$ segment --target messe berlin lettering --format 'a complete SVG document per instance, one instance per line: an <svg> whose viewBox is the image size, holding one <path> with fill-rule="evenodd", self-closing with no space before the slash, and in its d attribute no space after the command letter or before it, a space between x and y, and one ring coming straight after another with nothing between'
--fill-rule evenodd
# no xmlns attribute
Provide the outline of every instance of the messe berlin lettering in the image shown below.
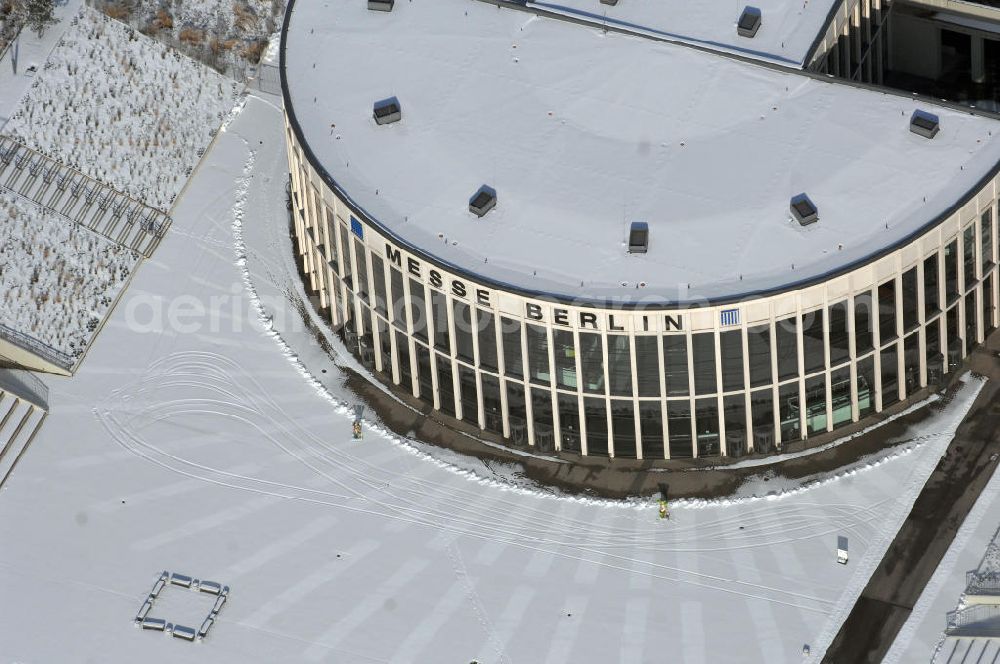
<svg viewBox="0 0 1000 664"><path fill-rule="evenodd" d="M577 311L576 315L578 328L602 329L601 322L606 321L607 331L625 331L625 314L602 314L592 311ZM465 299L473 298L478 304L489 307L491 303L490 290L469 286L462 280L449 277L447 287L454 296ZM573 325L571 321L572 314L571 310L553 306L551 310L551 320L553 324L569 327ZM545 309L538 303L525 302L525 318L529 320L546 321ZM682 317L677 314L665 314L663 318L663 331L683 330ZM386 258L400 268L404 269L404 258L400 250L386 242L385 249ZM424 275L422 263L408 255L405 259L405 268L408 273L422 279ZM445 289L445 277L435 268L427 268L427 278L430 285L436 288ZM651 324L650 316L642 315L639 327L636 331L651 332L659 331Z"/></svg>

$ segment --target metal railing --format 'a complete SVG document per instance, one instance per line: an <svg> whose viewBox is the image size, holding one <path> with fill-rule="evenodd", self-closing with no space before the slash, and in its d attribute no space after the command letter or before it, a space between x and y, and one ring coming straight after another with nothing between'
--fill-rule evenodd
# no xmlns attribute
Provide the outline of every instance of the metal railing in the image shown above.
<svg viewBox="0 0 1000 664"><path fill-rule="evenodd" d="M15 330L0 323L0 336L6 340L57 366L71 371L76 362L75 358L44 343L22 332Z"/></svg>

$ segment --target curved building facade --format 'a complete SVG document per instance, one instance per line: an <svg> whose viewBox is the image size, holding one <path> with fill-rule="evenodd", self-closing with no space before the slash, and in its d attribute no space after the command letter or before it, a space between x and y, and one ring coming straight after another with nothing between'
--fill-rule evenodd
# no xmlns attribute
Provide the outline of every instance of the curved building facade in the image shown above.
<svg viewBox="0 0 1000 664"><path fill-rule="evenodd" d="M356 167L333 164L312 141L332 141L339 124L323 137L296 113L307 101L287 74L289 29L298 20L290 10L283 37L284 89L295 242L299 263L329 319L352 353L380 380L471 426L515 446L543 452L634 459L730 458L779 452L787 444L831 432L883 411L942 381L998 325L998 160L987 155L987 167L968 177L950 203L928 216L910 205L905 233L837 264L825 251L823 271L746 290L742 274L726 289L698 299L635 297L648 286L639 282L618 282L621 296L575 297L509 282L491 273L453 259L448 237L421 243L374 214L358 199L384 195L349 190L336 170ZM668 241L653 227L650 244ZM505 189L497 188L498 209L505 205ZM384 131L372 121L363 131ZM866 185L878 189L877 177Z"/></svg>

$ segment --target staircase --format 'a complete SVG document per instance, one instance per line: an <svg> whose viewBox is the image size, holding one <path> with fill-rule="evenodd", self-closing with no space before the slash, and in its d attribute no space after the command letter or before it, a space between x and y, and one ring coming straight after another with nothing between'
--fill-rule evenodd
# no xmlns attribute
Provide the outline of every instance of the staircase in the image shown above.
<svg viewBox="0 0 1000 664"><path fill-rule="evenodd" d="M46 394L44 385L34 376L26 372L0 369L0 490L4 487L29 447L47 415Z"/></svg>

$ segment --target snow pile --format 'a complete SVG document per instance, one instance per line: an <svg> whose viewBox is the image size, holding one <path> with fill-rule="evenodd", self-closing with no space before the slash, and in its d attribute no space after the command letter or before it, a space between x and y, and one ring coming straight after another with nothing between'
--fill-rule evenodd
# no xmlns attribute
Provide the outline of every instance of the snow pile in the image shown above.
<svg viewBox="0 0 1000 664"><path fill-rule="evenodd" d="M272 33L279 27L284 12L285 0L175 0L169 3L158 0L139 0L132 2L117 0L94 0L94 5L108 16L122 21L145 34L171 46L221 71L258 63Z"/></svg>
<svg viewBox="0 0 1000 664"><path fill-rule="evenodd" d="M70 25L5 129L31 147L48 154L156 208L167 212L220 124L239 97L239 88L235 83L87 7Z"/></svg>
<svg viewBox="0 0 1000 664"><path fill-rule="evenodd" d="M117 295L139 261L138 254L0 189L0 325L27 336L74 359L82 355L101 320L108 312Z"/></svg>

